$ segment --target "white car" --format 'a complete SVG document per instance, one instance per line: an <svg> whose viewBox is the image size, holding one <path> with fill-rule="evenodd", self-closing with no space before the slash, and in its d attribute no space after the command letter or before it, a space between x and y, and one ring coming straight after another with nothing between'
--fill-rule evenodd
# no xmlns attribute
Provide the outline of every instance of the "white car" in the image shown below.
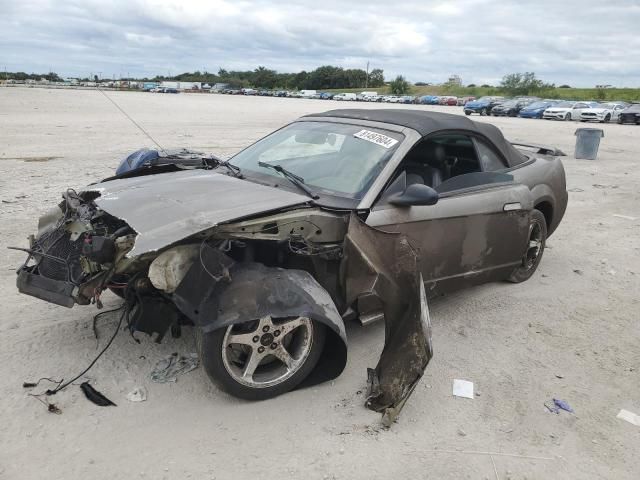
<svg viewBox="0 0 640 480"><path fill-rule="evenodd" d="M334 94L333 100L342 101L356 101L356 94L352 93L340 93L335 95Z"/></svg>
<svg viewBox="0 0 640 480"><path fill-rule="evenodd" d="M563 101L545 110L543 114L543 119L552 119L569 121L572 120L579 120L581 114L584 110L597 107L599 104L596 102L587 102Z"/></svg>
<svg viewBox="0 0 640 480"><path fill-rule="evenodd" d="M607 103L601 104L596 107L583 110L580 116L580 121L584 122L589 121L597 121L601 123L607 123L612 120L615 121L623 110L629 106L629 104L622 102L609 102Z"/></svg>
<svg viewBox="0 0 640 480"><path fill-rule="evenodd" d="M401 97L395 96L387 96L384 101L388 103L400 103L401 101Z"/></svg>

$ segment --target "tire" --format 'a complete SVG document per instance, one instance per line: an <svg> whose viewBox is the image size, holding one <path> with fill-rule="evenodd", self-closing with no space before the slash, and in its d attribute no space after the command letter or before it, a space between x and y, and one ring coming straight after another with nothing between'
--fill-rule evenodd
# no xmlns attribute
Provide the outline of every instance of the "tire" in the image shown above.
<svg viewBox="0 0 640 480"><path fill-rule="evenodd" d="M487 109L488 108L484 108L480 110L480 114L481 116L485 116L489 115L489 113Z"/></svg>
<svg viewBox="0 0 640 480"><path fill-rule="evenodd" d="M565 121L571 121L572 117L571 118L571 113L567 113L564 118Z"/></svg>
<svg viewBox="0 0 640 480"><path fill-rule="evenodd" d="M528 242L527 247L522 259L522 263L511 273L507 280L512 283L520 283L529 279L535 272L539 265L543 255L547 236L547 226L545 217L539 210L533 209L531 213ZM535 247L532 242L536 243ZM534 247L536 250L534 253Z"/></svg>
<svg viewBox="0 0 640 480"><path fill-rule="evenodd" d="M611 119L611 115L609 114L607 114L604 119L604 122L602 123L609 123Z"/></svg>
<svg viewBox="0 0 640 480"><path fill-rule="evenodd" d="M291 319L273 319L266 317L262 319L229 326L206 333L196 328L196 346L200 360L210 380L228 393L239 398L256 401L269 399L290 391L300 384L313 370L321 357L326 338L326 327L321 323L302 317ZM297 360L293 354L289 358L298 362L291 369L269 352L282 350L288 351L283 346L289 341L288 348L292 349L295 342L303 346L303 352ZM242 375L244 369L247 365L249 359L248 350L252 355L260 355L255 371L250 378ZM275 333L285 326L298 321L304 322L299 327L295 327L282 337ZM253 343L236 343L230 340L235 337ZM303 336L309 344L307 350L305 343ZM257 354L260 349L265 353ZM263 376L258 379L256 374ZM296 338L296 333L302 337ZM271 348L277 344L277 349ZM303 327L307 332L302 332Z"/></svg>
<svg viewBox="0 0 640 480"><path fill-rule="evenodd" d="M465 115L470 116L472 112L467 110L464 111Z"/></svg>

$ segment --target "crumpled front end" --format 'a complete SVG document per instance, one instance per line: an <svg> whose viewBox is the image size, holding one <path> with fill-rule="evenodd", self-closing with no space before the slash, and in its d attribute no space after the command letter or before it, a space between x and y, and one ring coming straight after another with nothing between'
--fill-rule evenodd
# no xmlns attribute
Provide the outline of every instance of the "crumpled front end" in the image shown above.
<svg viewBox="0 0 640 480"><path fill-rule="evenodd" d="M133 245L136 234L124 221L115 218L96 208L91 195L78 195L74 190L69 190L63 194L63 202L43 216L39 222L37 234L30 237L29 248L15 248L24 251L29 255L18 271L17 286L20 292L69 308L76 304L86 305L93 301L99 301L100 292L109 286L109 282L119 269L125 266L121 261Z"/></svg>

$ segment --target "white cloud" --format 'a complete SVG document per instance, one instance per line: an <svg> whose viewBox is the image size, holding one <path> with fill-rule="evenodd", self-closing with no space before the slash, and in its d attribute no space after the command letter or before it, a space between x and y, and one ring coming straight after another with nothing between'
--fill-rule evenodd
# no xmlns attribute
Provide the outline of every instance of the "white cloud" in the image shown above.
<svg viewBox="0 0 640 480"><path fill-rule="evenodd" d="M363 68L368 60L373 68L383 68L387 77L404 73L410 80L439 82L456 72L467 83L497 82L504 74L519 71L534 71L546 81L582 86L604 83L640 86L640 65L640 39L636 30L640 22L640 4L623 0L580 0L521 2L490 0L460 0L451 2L408 0L394 4L384 1L294 0L284 3L273 0L189 0L66 0L62 2L50 0L0 0L0 66L12 70L43 71L52 68L63 75L82 75L101 70L107 77L125 72L139 76L218 68L251 69L261 65L283 71L309 70L324 64Z"/></svg>

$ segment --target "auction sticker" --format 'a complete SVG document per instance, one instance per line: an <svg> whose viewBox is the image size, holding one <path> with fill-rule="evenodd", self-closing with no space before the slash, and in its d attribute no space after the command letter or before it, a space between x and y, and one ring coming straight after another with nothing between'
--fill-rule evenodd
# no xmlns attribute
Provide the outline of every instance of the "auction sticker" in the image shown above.
<svg viewBox="0 0 640 480"><path fill-rule="evenodd" d="M395 139L379 133L364 129L354 134L354 138L355 137L368 141L381 146L388 149L394 146L399 141Z"/></svg>

